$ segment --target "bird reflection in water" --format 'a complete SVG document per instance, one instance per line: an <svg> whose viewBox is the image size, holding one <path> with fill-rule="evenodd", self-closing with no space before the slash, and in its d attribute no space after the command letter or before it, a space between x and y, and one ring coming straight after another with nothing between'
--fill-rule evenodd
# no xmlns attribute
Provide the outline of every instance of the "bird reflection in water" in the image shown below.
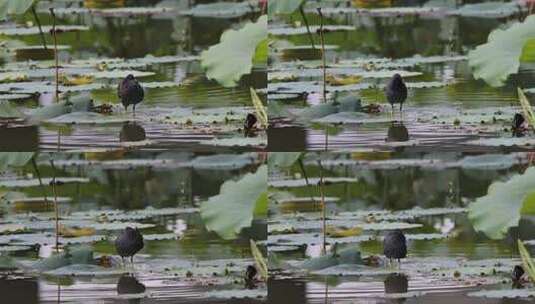
<svg viewBox="0 0 535 304"><path fill-rule="evenodd" d="M119 279L117 283L117 293L120 295L139 294L143 294L146 289L145 285L141 283L133 276L128 274L123 274ZM141 297L137 299L129 299L129 303L141 303Z"/></svg>
<svg viewBox="0 0 535 304"><path fill-rule="evenodd" d="M119 137L121 142L133 142L142 141L146 139L146 136L145 129L141 126L133 122L128 122L124 123L121 129Z"/></svg>
<svg viewBox="0 0 535 304"><path fill-rule="evenodd" d="M404 126L402 122L393 122L389 127L388 129L386 141L389 142L405 142L410 140L408 129Z"/></svg>
<svg viewBox="0 0 535 304"><path fill-rule="evenodd" d="M401 273L392 273L385 278L384 283L385 294L400 294L407 293L408 289L408 280L407 276ZM405 302L405 298L401 298L397 299L393 299L392 298L393 302L401 303Z"/></svg>

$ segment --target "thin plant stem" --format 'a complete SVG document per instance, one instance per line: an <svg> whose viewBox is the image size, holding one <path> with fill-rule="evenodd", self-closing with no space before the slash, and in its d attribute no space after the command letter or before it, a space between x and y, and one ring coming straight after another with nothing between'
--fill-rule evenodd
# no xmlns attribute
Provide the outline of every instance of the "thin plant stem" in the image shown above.
<svg viewBox="0 0 535 304"><path fill-rule="evenodd" d="M56 171L53 160L51 158L50 162L52 169L53 178L52 180L52 184L54 199L55 224L55 246L56 252L59 252L59 211L57 199L56 182Z"/></svg>
<svg viewBox="0 0 535 304"><path fill-rule="evenodd" d="M31 11L37 24L42 42L43 46L45 50L48 50L45 37L43 32L42 29L40 21L35 9L35 2L31 7Z"/></svg>
<svg viewBox="0 0 535 304"><path fill-rule="evenodd" d="M308 35L312 48L315 49L315 45L312 33L310 31L310 27L303 8L304 3L303 3L299 6L299 10L306 27Z"/></svg>
<svg viewBox="0 0 535 304"><path fill-rule="evenodd" d="M44 188L41 177L40 172L37 165L35 160L35 156L31 158L32 165L37 176L42 193L44 198L45 204L48 208L49 204L49 203L47 198L45 186Z"/></svg>
<svg viewBox="0 0 535 304"><path fill-rule="evenodd" d="M320 28L319 30L321 43L322 51L322 60L323 80L323 102L326 102L326 62L325 51L324 30L324 23L323 16L321 10L321 8L317 8L318 13L320 17Z"/></svg>
<svg viewBox="0 0 535 304"><path fill-rule="evenodd" d="M304 165L301 157L298 158L298 163L299 165L307 186L307 189L310 189L310 185L309 182ZM313 193L310 193L310 198L312 203L315 205L316 198L315 200Z"/></svg>
<svg viewBox="0 0 535 304"><path fill-rule="evenodd" d="M323 168L321 164L321 160L318 160L318 164L320 169L320 180L318 185L320 193L321 198L322 216L322 255L326 254L326 208L325 204L324 187Z"/></svg>
<svg viewBox="0 0 535 304"><path fill-rule="evenodd" d="M54 42L55 62L55 78L56 86L55 90L56 102L59 102L59 64L58 60L57 43L56 22L56 17L53 8L50 8L50 12L53 19L53 24L52 31Z"/></svg>

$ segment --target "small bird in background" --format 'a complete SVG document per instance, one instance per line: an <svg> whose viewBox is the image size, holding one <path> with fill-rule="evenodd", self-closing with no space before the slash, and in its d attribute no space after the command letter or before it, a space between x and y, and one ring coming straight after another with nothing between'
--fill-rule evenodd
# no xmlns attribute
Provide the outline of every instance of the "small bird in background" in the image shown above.
<svg viewBox="0 0 535 304"><path fill-rule="evenodd" d="M244 124L244 133L245 137L251 136L254 135L254 127L257 122L257 119L255 115L251 113L247 114Z"/></svg>
<svg viewBox="0 0 535 304"><path fill-rule="evenodd" d="M402 107L407 97L408 91L406 86L401 76L396 73L388 83L385 89L385 93L388 101L392 107L392 114L394 111L394 104L400 103L400 111L402 114Z"/></svg>
<svg viewBox="0 0 535 304"><path fill-rule="evenodd" d="M406 240L405 236L401 230L397 229L398 230L389 231L385 236L383 241L384 253L386 257L390 260L390 264L392 264L392 259L397 259L399 264L401 258L405 258L407 254Z"/></svg>
<svg viewBox="0 0 535 304"><path fill-rule="evenodd" d="M251 289L257 288L256 287L256 281L257 269L252 265L248 265L246 269L246 270L244 278L246 288Z"/></svg>
<svg viewBox="0 0 535 304"><path fill-rule="evenodd" d="M115 241L115 245L118 255L120 255L124 265L124 257L130 257L131 264L133 264L133 258L135 254L141 250L144 246L143 237L137 228L135 229L130 227L126 227L118 236Z"/></svg>
<svg viewBox="0 0 535 304"><path fill-rule="evenodd" d="M127 111L129 105L133 105L133 112L135 116L135 109L136 105L142 101L144 97L144 92L141 86L132 74L128 74L119 84L117 90L118 96L121 100L121 102Z"/></svg>
<svg viewBox="0 0 535 304"><path fill-rule="evenodd" d="M514 116L511 129L512 129L512 136L515 137L523 137L527 131L526 123L525 119L522 114L518 113L517 112Z"/></svg>

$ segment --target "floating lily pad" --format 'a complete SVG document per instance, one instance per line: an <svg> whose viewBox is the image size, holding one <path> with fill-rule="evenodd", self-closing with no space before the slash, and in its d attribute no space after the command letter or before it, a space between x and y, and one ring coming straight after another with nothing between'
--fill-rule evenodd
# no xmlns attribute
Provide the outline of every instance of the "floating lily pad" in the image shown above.
<svg viewBox="0 0 535 304"><path fill-rule="evenodd" d="M272 35L284 36L291 35L301 35L307 33L307 28L305 27L283 28L285 27L270 27L267 32ZM349 31L356 30L356 27L352 26L338 25L326 25L323 29L330 32L339 31ZM319 30L319 26L310 26L310 31L314 33Z"/></svg>
<svg viewBox="0 0 535 304"><path fill-rule="evenodd" d="M73 264L69 265L44 272L44 274L54 276L75 276L73 277L82 276L108 276L121 274L125 271L123 269L119 269L107 268L95 265L87 264Z"/></svg>
<svg viewBox="0 0 535 304"><path fill-rule="evenodd" d="M13 36L30 35L34 35L39 34L39 27L15 27L9 28L5 27L0 29L0 35ZM85 26L71 25L59 25L55 27L57 32L68 32L85 31L89 30L89 27ZM47 26L42 26L42 30L44 33L48 33L52 30L52 26L45 25Z"/></svg>
<svg viewBox="0 0 535 304"><path fill-rule="evenodd" d="M244 137L222 138L218 138L202 142L203 145L221 146L232 147L262 147L267 145L267 141L266 138L258 136L259 137Z"/></svg>
<svg viewBox="0 0 535 304"><path fill-rule="evenodd" d="M35 187L40 185L39 181L36 177L35 179L26 179L6 180L0 181L0 187L15 188L31 187ZM68 177L57 177L55 181L66 184L67 183L87 183L90 181L88 178ZM42 178L42 183L47 186L52 180L52 178Z"/></svg>
<svg viewBox="0 0 535 304"><path fill-rule="evenodd" d="M279 188L285 188L302 187L307 186L306 179L289 179L287 180L279 180L269 181L268 184L270 187ZM325 185L340 183L354 183L358 182L358 179L354 178L334 177L326 177L322 179ZM308 178L309 185L316 187L315 186L319 183L320 179L315 177L313 178Z"/></svg>
<svg viewBox="0 0 535 304"><path fill-rule="evenodd" d="M238 2L221 2L205 4L199 4L188 10L183 11L179 13L185 15L190 15L195 17L230 18L234 18L259 11L258 1L248 0L250 1Z"/></svg>

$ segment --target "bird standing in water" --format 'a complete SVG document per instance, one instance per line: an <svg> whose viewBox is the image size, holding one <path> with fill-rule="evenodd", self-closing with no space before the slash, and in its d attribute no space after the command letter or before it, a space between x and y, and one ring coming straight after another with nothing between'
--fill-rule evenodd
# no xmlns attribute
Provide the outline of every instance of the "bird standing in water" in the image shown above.
<svg viewBox="0 0 535 304"><path fill-rule="evenodd" d="M385 236L383 241L384 253L386 257L390 260L390 263L392 263L392 259L397 259L399 264L401 258L405 258L407 254L406 239L402 231L398 229L397 230L389 231Z"/></svg>
<svg viewBox="0 0 535 304"><path fill-rule="evenodd" d="M513 137L524 137L527 131L526 123L525 119L522 114L518 113L517 112L514 116L511 129L512 129L512 133Z"/></svg>
<svg viewBox="0 0 535 304"><path fill-rule="evenodd" d="M392 114L394 111L394 104L400 103L400 113L402 113L402 107L407 97L408 91L406 86L401 76L396 73L388 83L385 89L385 93L388 101L392 107Z"/></svg>
<svg viewBox="0 0 535 304"><path fill-rule="evenodd" d="M118 236L115 241L115 245L117 253L121 256L124 265L124 257L130 257L131 264L133 264L133 256L144 247L143 237L137 228L135 229L130 227L126 227Z"/></svg>
<svg viewBox="0 0 535 304"><path fill-rule="evenodd" d="M128 74L119 84L117 90L118 96L121 100L121 102L125 108L126 111L129 105L133 105L133 112L135 116L135 109L136 105L142 101L144 97L144 92L141 86L132 74Z"/></svg>

